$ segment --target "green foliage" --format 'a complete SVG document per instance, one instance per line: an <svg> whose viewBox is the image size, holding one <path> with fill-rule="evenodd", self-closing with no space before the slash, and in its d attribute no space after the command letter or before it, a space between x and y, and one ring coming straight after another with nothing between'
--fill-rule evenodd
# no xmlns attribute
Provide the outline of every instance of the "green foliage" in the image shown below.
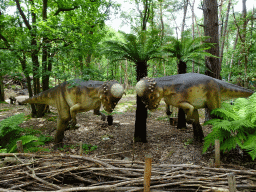
<svg viewBox="0 0 256 192"><path fill-rule="evenodd" d="M245 151L251 156L253 160L256 158L256 94L253 94L249 99L239 98L234 102L234 106L227 103L222 103L222 107L212 111L212 114L219 118L211 119L204 124L209 124L213 126L212 128L212 132L207 135L204 142L203 152L206 152L209 147L214 144L215 140L219 139L221 143L221 148L220 146L221 151L226 152L231 150L238 146Z"/></svg>
<svg viewBox="0 0 256 192"><path fill-rule="evenodd" d="M86 153L92 152L93 151L97 149L98 147L99 146L88 144L83 144L82 147L83 151L84 149Z"/></svg>
<svg viewBox="0 0 256 192"><path fill-rule="evenodd" d="M105 42L106 46L106 47L102 52L102 53L107 55L111 60L113 62L121 60L126 60L136 63L134 64L142 63L146 62L152 59L161 58L161 53L159 49L161 45L161 40L159 36L158 38L158 31L140 31L137 35L131 34L127 34L123 32L120 32L125 40L123 41L110 40Z"/></svg>
<svg viewBox="0 0 256 192"><path fill-rule="evenodd" d="M31 135L25 135L23 136L22 136L16 139L11 141L10 145L8 146L9 150L8 152L10 153L14 152L17 148L16 142L19 140L23 141L22 142L22 144L24 148L28 148L44 144L42 142L38 142L38 137ZM37 142L34 142L35 141Z"/></svg>
<svg viewBox="0 0 256 192"><path fill-rule="evenodd" d="M21 114L15 115L1 121L0 124L0 145L2 146L6 146L9 142L10 141L17 139L18 135L19 136L23 130L23 128L19 127L20 126L18 125L24 121L24 115L22 112Z"/></svg>
<svg viewBox="0 0 256 192"><path fill-rule="evenodd" d="M169 41L163 48L163 51L166 52L169 57L176 59L178 63L181 61L186 63L188 64L193 62L198 65L200 65L204 67L204 60L205 56L211 57L215 57L209 53L204 51L209 49L214 45L211 43L205 43L205 41L210 37L195 37L194 39L188 34L188 30L182 34L182 38L181 39L177 39L173 37L168 37Z"/></svg>
<svg viewBox="0 0 256 192"><path fill-rule="evenodd" d="M17 148L16 143L19 140L21 140L25 152L30 151L36 151L40 149L41 148L38 148L39 145L43 145L44 143L52 140L52 137L48 137L44 135L41 134L38 138L35 134L39 134L41 132L36 130L25 128L25 129L20 127L19 124L23 122L25 119L24 114L19 114L10 117L0 122L0 145L1 145L3 149L0 149L0 152L9 152L7 153L15 152Z"/></svg>

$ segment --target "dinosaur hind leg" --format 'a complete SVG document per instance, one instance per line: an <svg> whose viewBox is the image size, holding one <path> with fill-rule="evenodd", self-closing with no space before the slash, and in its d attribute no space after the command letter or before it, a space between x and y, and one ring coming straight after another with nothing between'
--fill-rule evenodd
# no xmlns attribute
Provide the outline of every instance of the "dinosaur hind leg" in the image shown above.
<svg viewBox="0 0 256 192"><path fill-rule="evenodd" d="M199 121L199 116L198 111L196 108L193 112L193 116L194 122L192 124L193 127L194 141L202 143L203 141L204 136L202 128Z"/></svg>
<svg viewBox="0 0 256 192"><path fill-rule="evenodd" d="M70 117L65 118L61 118L60 115L57 120L57 130L55 136L55 144L54 148L55 150L59 147L63 147L63 143L64 133L67 128L69 120L70 120Z"/></svg>
<svg viewBox="0 0 256 192"><path fill-rule="evenodd" d="M214 116L210 114L212 110L220 107L221 106L221 102L220 95L216 93L217 94L214 94L210 95L210 99L209 97L207 104L207 108L205 108L205 121L209 120L213 118L214 118Z"/></svg>

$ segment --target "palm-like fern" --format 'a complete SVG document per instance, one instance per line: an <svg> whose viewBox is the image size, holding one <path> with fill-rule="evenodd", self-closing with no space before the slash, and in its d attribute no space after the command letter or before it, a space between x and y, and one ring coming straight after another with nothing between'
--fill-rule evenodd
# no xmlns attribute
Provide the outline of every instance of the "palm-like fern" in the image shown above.
<svg viewBox="0 0 256 192"><path fill-rule="evenodd" d="M146 31L142 31L137 34L138 35L131 34L127 34L123 32L120 32L124 38L123 41L110 40L105 42L106 46L106 47L103 51L104 54L108 56L112 62L120 60L128 60L135 63L137 66L139 63L143 63L155 58L160 58L160 54L159 47L161 46L161 42L159 37L157 37L157 31L152 31L150 32Z"/></svg>
<svg viewBox="0 0 256 192"><path fill-rule="evenodd" d="M158 31L141 31L136 35L128 34L121 32L124 38L124 41L109 41L105 42L106 46L103 52L112 62L120 60L128 60L132 62L136 65L136 72L137 78L136 76L137 81L146 76L147 76L147 62L152 59L161 58L160 45L161 47L161 39L159 35L158 36ZM139 141L146 142L146 126L147 110L144 103L142 103L141 99L137 97L137 104L135 126L135 131L134 135L135 141Z"/></svg>
<svg viewBox="0 0 256 192"><path fill-rule="evenodd" d="M210 37L201 37L191 38L187 33L183 33L182 37L181 39L177 39L173 37L170 37L170 39L169 43L165 45L163 49L168 55L168 56L176 59L178 64L181 62L188 63L193 61L196 64L204 66L203 61L204 63L204 57L206 56L211 57L215 57L211 54L204 51L210 49L213 44L209 43L205 43L204 41Z"/></svg>
<svg viewBox="0 0 256 192"><path fill-rule="evenodd" d="M234 105L226 104L228 103L223 103L221 108L216 109L212 111L212 114L217 116L222 119L213 119L206 122L205 124L209 124L213 125L212 132L208 134L205 138L203 152L206 152L209 147L214 143L215 139L219 139L221 143L221 151L229 151L237 146L249 153L253 160L256 158L256 98L256 94L254 94L248 99L240 98L235 101Z"/></svg>

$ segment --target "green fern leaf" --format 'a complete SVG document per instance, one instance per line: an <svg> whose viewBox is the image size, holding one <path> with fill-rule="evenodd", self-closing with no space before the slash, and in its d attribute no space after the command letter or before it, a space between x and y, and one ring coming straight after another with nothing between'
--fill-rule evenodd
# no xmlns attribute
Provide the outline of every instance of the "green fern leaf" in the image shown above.
<svg viewBox="0 0 256 192"><path fill-rule="evenodd" d="M19 140L23 141L22 142L23 147L24 146L30 143L30 142L37 141L38 139L38 137L31 135L24 135L26 136L21 136L21 137L17 139L12 141L12 142L9 146L8 148L11 149L7 152L10 153L14 152L17 148L16 142Z"/></svg>
<svg viewBox="0 0 256 192"><path fill-rule="evenodd" d="M213 110L212 110L211 114L218 116L220 118L222 118L228 120L235 120L239 119L239 117L234 111L230 111L224 108L218 108Z"/></svg>
<svg viewBox="0 0 256 192"><path fill-rule="evenodd" d="M244 143L241 148L247 151L248 153L252 158L253 161L256 157L256 133L253 134L249 135L248 134L248 139Z"/></svg>

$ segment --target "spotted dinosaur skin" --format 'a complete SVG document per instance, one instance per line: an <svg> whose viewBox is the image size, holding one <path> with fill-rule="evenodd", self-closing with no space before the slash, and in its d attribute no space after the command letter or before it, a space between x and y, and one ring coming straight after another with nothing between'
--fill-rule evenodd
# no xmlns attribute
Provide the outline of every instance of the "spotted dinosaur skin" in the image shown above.
<svg viewBox="0 0 256 192"><path fill-rule="evenodd" d="M40 93L21 102L24 103L28 103L45 104L50 105L57 108L58 112L57 127L57 131L55 137L55 148L63 145L64 131L70 128L75 127L76 123L76 114L80 112L85 112L90 110L94 110L94 114L101 115L103 120L105 120L105 116L100 112L101 104L103 104L104 109L109 113L111 113L122 96L124 92L123 86L116 81L103 82L99 81L85 81L76 79L63 83L55 87Z"/></svg>
<svg viewBox="0 0 256 192"><path fill-rule="evenodd" d="M186 120L188 123L192 123L193 127L194 135L194 140L197 141L202 142L204 137L203 133L202 128L199 121L198 109L203 108L208 108L212 110L220 107L222 99L224 100L242 97L248 97L254 93L253 91L248 89L219 80L208 76L196 73L187 73L185 74L181 74L170 76L163 77L159 78L144 78L137 83L136 88L137 93L142 99L148 109L152 110L157 108L162 98L163 98L167 106L170 105L181 108L185 111L186 115Z"/></svg>

